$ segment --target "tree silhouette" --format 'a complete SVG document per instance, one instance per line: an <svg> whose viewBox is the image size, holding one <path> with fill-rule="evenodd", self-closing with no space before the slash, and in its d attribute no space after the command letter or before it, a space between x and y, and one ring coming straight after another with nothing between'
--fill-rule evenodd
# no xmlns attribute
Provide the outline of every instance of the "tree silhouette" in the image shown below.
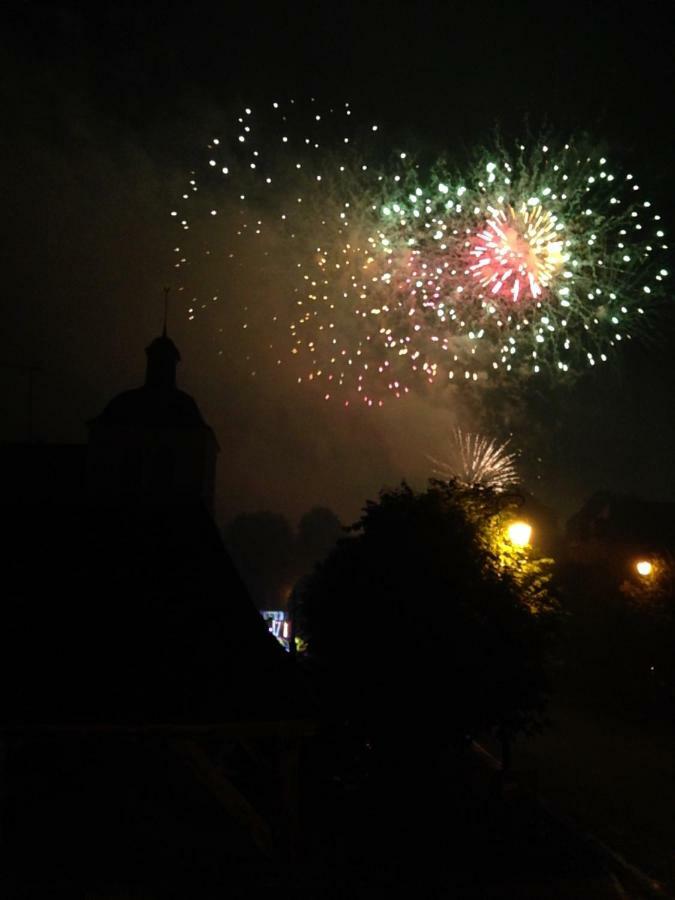
<svg viewBox="0 0 675 900"><path fill-rule="evenodd" d="M556 605L549 592L547 562L533 558L528 550L505 547L504 528L513 511L508 502L486 489L433 481L424 493L416 493L407 485L380 493L379 501L368 501L361 518L304 585L302 602L311 656L326 675L329 708L358 725L374 738L399 747L412 734L428 748L494 728L508 735L537 728L541 723L548 686L546 667L556 620Z"/></svg>
<svg viewBox="0 0 675 900"><path fill-rule="evenodd" d="M304 573L310 571L316 563L324 559L344 533L342 525L336 514L327 507L314 507L304 514L301 518L298 525L297 548L297 559L299 570Z"/></svg>

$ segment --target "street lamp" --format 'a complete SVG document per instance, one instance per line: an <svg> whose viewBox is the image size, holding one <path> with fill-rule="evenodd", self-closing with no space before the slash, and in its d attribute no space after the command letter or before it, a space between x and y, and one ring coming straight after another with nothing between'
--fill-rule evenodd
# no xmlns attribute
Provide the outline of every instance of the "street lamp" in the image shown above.
<svg viewBox="0 0 675 900"><path fill-rule="evenodd" d="M646 560L639 560L635 566L637 573L642 577L646 578L653 574L653 565L650 561Z"/></svg>
<svg viewBox="0 0 675 900"><path fill-rule="evenodd" d="M522 521L515 521L508 526L507 533L509 539L514 546L523 547L529 545L532 533L532 527L529 523Z"/></svg>

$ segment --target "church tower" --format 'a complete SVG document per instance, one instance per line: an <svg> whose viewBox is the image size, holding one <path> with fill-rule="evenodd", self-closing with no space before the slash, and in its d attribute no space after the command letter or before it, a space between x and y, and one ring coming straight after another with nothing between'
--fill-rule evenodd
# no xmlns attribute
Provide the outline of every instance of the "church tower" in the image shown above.
<svg viewBox="0 0 675 900"><path fill-rule="evenodd" d="M90 421L87 467L88 493L92 499L111 503L138 502L152 504L167 504L200 501L213 511L216 458L219 448L212 429L206 424L193 398L176 387L176 370L181 358L178 349L164 330L162 336L155 338L146 349L147 362L145 384L116 396L96 418Z"/></svg>

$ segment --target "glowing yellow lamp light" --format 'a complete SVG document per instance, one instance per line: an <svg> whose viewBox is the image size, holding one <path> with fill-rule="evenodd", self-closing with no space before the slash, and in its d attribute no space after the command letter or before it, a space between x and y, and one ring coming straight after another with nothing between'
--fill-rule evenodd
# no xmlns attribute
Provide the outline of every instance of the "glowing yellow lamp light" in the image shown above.
<svg viewBox="0 0 675 900"><path fill-rule="evenodd" d="M507 532L509 540L516 546L521 547L527 546L530 542L532 531L532 527L527 522L521 521L516 521L509 526Z"/></svg>
<svg viewBox="0 0 675 900"><path fill-rule="evenodd" d="M637 562L635 567L639 575L643 577L649 577L653 571L653 567L652 563L647 560L641 560Z"/></svg>

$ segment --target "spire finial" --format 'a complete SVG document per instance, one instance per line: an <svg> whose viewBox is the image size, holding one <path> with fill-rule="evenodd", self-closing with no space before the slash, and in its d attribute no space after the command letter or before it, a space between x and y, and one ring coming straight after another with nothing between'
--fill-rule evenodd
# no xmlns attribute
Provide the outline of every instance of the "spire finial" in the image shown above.
<svg viewBox="0 0 675 900"><path fill-rule="evenodd" d="M168 298L170 289L167 285L164 289L164 310L163 329L162 336L166 338L167 336L167 329L168 307Z"/></svg>

